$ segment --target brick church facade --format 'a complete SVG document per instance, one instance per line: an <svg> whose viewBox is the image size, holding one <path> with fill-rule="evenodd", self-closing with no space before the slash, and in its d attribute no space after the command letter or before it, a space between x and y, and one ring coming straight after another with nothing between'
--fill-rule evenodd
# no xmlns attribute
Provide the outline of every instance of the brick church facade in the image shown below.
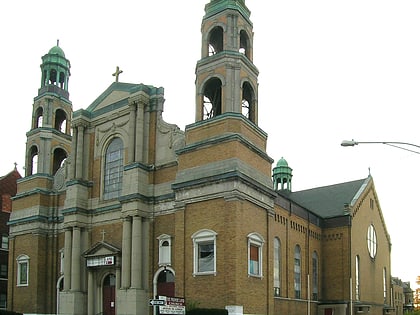
<svg viewBox="0 0 420 315"><path fill-rule="evenodd" d="M266 151L267 135L258 125L258 108L267 104L258 104L258 69L253 63L253 26L245 0L212 0L206 5L202 25L201 59L196 64L195 120L183 130L163 120L164 88L149 85L113 82L88 108L74 111L67 91L71 64L58 44L42 57L41 85L33 104L32 126L27 134L25 176L19 180L10 221L8 308L15 311L34 314L152 314L156 311L148 301L158 296L183 297L187 304L207 308L227 308L230 314L369 314L394 313L391 289L391 243L371 177L297 192L292 191L292 170L282 157L273 168L273 160Z"/></svg>

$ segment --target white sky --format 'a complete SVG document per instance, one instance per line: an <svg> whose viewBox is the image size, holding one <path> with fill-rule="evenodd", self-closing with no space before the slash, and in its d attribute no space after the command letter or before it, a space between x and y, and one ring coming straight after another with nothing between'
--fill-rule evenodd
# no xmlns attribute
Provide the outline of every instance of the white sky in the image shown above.
<svg viewBox="0 0 420 315"><path fill-rule="evenodd" d="M378 144L362 145L352 148L344 148L339 145L345 139L363 141L398 141L420 144L418 117L420 74L420 0L298 0L292 1L246 0L254 26L254 62L259 70L259 126L269 134L267 152L276 162L283 156L293 169L293 191L365 178L371 171L392 242L392 275L407 281L415 288L415 277L420 274L420 251L416 246L416 233L420 219L419 193L420 155ZM16 161L23 176L26 134L30 127L33 99L37 94L41 79L41 58L60 38L60 46L72 64L69 91L74 110L88 107L115 79L112 75L118 65L123 71L120 82L141 83L164 87L166 99L164 117L167 122L177 124L182 129L194 120L195 66L200 57L201 39L201 22L207 0L161 1L132 0L46 1L0 1L0 27L2 71L0 78L1 99L0 130L2 149L0 156L0 177L12 170Z"/></svg>

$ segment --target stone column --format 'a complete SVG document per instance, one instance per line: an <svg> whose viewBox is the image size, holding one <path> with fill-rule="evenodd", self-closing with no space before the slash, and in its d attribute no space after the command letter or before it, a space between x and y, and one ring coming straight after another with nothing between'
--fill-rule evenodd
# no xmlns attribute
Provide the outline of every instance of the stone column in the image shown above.
<svg viewBox="0 0 420 315"><path fill-rule="evenodd" d="M129 115L129 134L128 155L128 163L130 163L134 162L135 157L136 129L136 120L135 122L136 116L136 111L135 113L136 107L136 103L134 102L129 105L130 112Z"/></svg>
<svg viewBox="0 0 420 315"><path fill-rule="evenodd" d="M73 129L73 133L71 147L71 156L69 172L69 177L70 179L74 179L75 177L75 171L76 155L75 155L77 151L76 146L77 129L76 127L72 127Z"/></svg>
<svg viewBox="0 0 420 315"><path fill-rule="evenodd" d="M126 289L130 287L131 273L131 245L132 227L130 217L124 217L123 220L123 228L122 251L122 289Z"/></svg>
<svg viewBox="0 0 420 315"><path fill-rule="evenodd" d="M80 263L80 259L81 251L80 253L81 245L80 238L81 234L80 227L73 227L73 233L72 252L71 259L72 263L71 267L71 290L74 291L80 291L80 270L81 268Z"/></svg>
<svg viewBox="0 0 420 315"><path fill-rule="evenodd" d="M64 256L64 291L69 291L71 287L71 265L72 257L71 259L72 249L72 233L71 229L66 229L65 232Z"/></svg>
<svg viewBox="0 0 420 315"><path fill-rule="evenodd" d="M150 226L149 219L145 218L143 218L142 223L142 237L141 241L142 245L142 253L141 257L142 263L142 289L147 289L149 288L148 284L149 262L149 244Z"/></svg>
<svg viewBox="0 0 420 315"><path fill-rule="evenodd" d="M146 123L144 120L144 107L145 107L144 103L140 102L139 102L137 106L137 110L136 131L136 150L135 157L136 161L138 161L143 162L144 160L143 152L144 140L144 130L146 127Z"/></svg>
<svg viewBox="0 0 420 315"><path fill-rule="evenodd" d="M83 175L83 160L84 134L84 126L80 125L76 128L78 128L77 139L76 162L75 161L76 168L76 178L78 179L82 179Z"/></svg>
<svg viewBox="0 0 420 315"><path fill-rule="evenodd" d="M94 281L94 275L92 270L88 270L88 304L88 314L86 315L94 315L94 292L95 288Z"/></svg>
<svg viewBox="0 0 420 315"><path fill-rule="evenodd" d="M131 276L131 288L142 288L142 244L141 240L142 232L142 218L139 216L133 216L132 235L132 243Z"/></svg>

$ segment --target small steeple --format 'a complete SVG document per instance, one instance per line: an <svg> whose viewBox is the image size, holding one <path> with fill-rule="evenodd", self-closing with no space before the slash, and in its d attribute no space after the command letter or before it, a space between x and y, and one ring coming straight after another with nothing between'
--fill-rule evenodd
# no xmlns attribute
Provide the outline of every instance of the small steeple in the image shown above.
<svg viewBox="0 0 420 315"><path fill-rule="evenodd" d="M38 95L41 95L47 92L52 93L58 94L62 97L68 99L69 95L68 90L68 85L70 74L70 63L68 59L66 59L64 52L59 46L59 40L57 40L57 45L51 48L47 54L42 57L41 72L42 70L41 83L41 87L38 92Z"/></svg>
<svg viewBox="0 0 420 315"><path fill-rule="evenodd" d="M282 157L278 162L276 166L273 170L273 178L274 188L276 191L279 190L286 190L291 191L292 189L291 181L292 179L292 168L289 167L287 161Z"/></svg>

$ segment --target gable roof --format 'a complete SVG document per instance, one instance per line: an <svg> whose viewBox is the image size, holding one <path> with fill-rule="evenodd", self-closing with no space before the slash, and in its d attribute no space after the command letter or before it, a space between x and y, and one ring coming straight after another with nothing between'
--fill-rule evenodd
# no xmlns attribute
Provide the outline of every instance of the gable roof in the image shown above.
<svg viewBox="0 0 420 315"><path fill-rule="evenodd" d="M146 94L150 97L164 94L164 87L155 87L150 85L118 82L113 82L101 95L96 98L91 105L89 105L87 109L82 109L78 110L73 113L74 118L82 115L89 118L93 118L111 111L116 110L128 105L128 101L130 97L139 92L142 92Z"/></svg>
<svg viewBox="0 0 420 315"><path fill-rule="evenodd" d="M344 215L347 206L352 206L366 188L368 183L372 180L370 176L366 178L332 185L320 187L294 192L289 192L286 196L292 201L307 209L323 218L329 218Z"/></svg>

